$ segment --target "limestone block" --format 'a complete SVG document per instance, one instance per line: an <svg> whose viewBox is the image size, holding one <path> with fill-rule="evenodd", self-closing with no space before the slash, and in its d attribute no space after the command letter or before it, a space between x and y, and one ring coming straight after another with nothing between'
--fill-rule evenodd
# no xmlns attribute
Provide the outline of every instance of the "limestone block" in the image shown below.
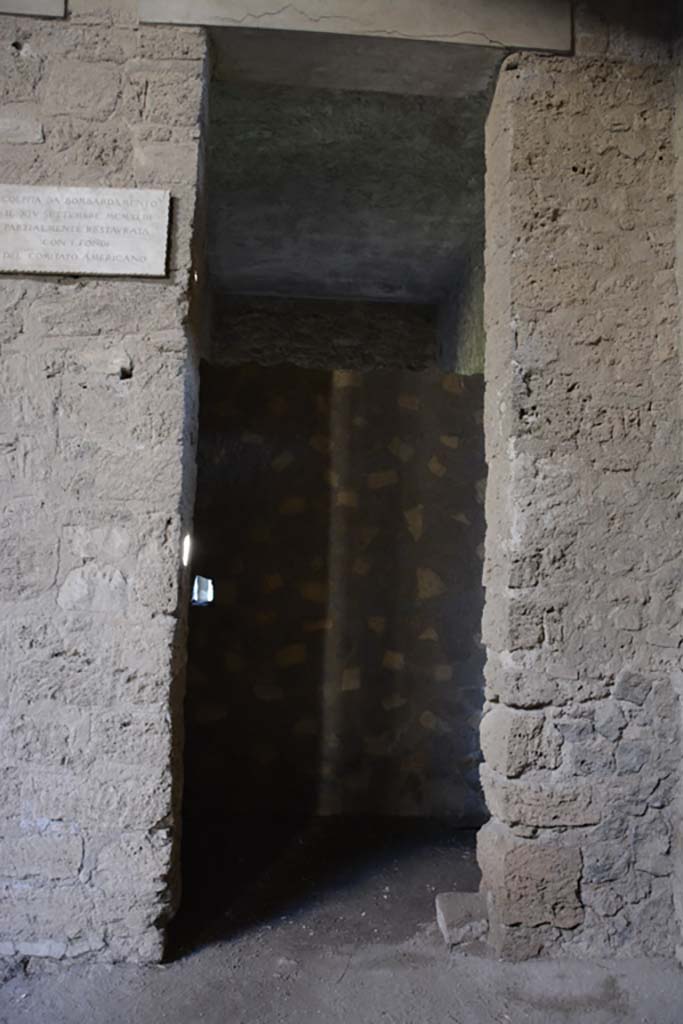
<svg viewBox="0 0 683 1024"><path fill-rule="evenodd" d="M135 143L134 152L134 167L137 185L142 186L153 184L167 186L194 181L197 173L197 145L192 142L181 143L177 142L140 142Z"/></svg>
<svg viewBox="0 0 683 1024"><path fill-rule="evenodd" d="M43 443L52 454L55 438L48 437L54 425L54 403L57 397L57 383L53 379L61 364L59 357L44 356L34 353L7 353L0 368L0 378L6 399L0 412L0 422L9 435L14 431L26 436L32 446L38 447L36 435L48 434ZM29 390L27 385L29 381L36 382ZM22 497L26 496L25 490Z"/></svg>
<svg viewBox="0 0 683 1024"><path fill-rule="evenodd" d="M42 87L44 93L43 108L48 115L67 114L71 116L100 121L112 114L119 100L121 89L120 71L115 67L100 63L58 59L50 62Z"/></svg>
<svg viewBox="0 0 683 1024"><path fill-rule="evenodd" d="M51 886L33 890L19 887L13 881L0 885L0 935L13 941L21 953L29 943L57 942L60 946L68 940L93 930L94 903L85 886L81 884Z"/></svg>
<svg viewBox="0 0 683 1024"><path fill-rule="evenodd" d="M19 705L7 719L7 733L5 755L14 758L17 763L32 762L57 765L67 763L75 764L84 758L90 733L90 714L71 708L66 708L51 701L36 701L28 707Z"/></svg>
<svg viewBox="0 0 683 1024"><path fill-rule="evenodd" d="M65 956L67 949L67 943L62 940L46 939L48 940L28 941L20 941L16 943L15 948L17 953L25 957L48 957L54 959L60 959Z"/></svg>
<svg viewBox="0 0 683 1024"><path fill-rule="evenodd" d="M169 508L183 481L180 443L152 446L146 451L144 461L132 458L132 452L123 446L109 447L102 443L79 441L76 437L62 439L60 452L64 474L74 491L92 488L93 495L91 507L100 514L114 502L127 502L138 511L147 505L151 514ZM155 486L151 494L149 480L154 478Z"/></svg>
<svg viewBox="0 0 683 1024"><path fill-rule="evenodd" d="M164 889L166 877L171 866L172 847L171 836L168 831L161 830L150 835L137 833L123 834L112 841L108 842L98 851L91 878L94 885L103 892L136 894L139 898L146 893L156 894Z"/></svg>
<svg viewBox="0 0 683 1024"><path fill-rule="evenodd" d="M621 774L627 774L640 772L650 759L652 755L652 744L646 740L632 740L622 739L618 744L616 756L617 771Z"/></svg>
<svg viewBox="0 0 683 1024"><path fill-rule="evenodd" d="M180 545L169 543L167 538L155 538L146 543L138 555L133 580L133 591L135 599L146 608L158 613L171 614L177 609L179 597Z"/></svg>
<svg viewBox="0 0 683 1024"><path fill-rule="evenodd" d="M133 829L156 824L166 819L171 810L171 782L166 773L167 758L163 740L160 750L149 752L148 764L144 767L114 767L115 763L100 761L92 771L83 774L64 769L48 774L36 771L28 773L23 783L21 796L22 812L26 823L62 822L66 825L101 829Z"/></svg>
<svg viewBox="0 0 683 1024"><path fill-rule="evenodd" d="M560 781L549 775L544 785L537 782L529 783L523 780L508 779L483 764L480 773L488 807L494 816L510 825L517 826L550 828L564 826L579 826L595 824L600 821L601 811L593 796L592 788L586 782Z"/></svg>
<svg viewBox="0 0 683 1024"><path fill-rule="evenodd" d="M669 956L680 935L680 925L675 915L670 878L662 878L655 881L661 884L661 888L656 888L647 900L642 901L631 909L628 933L630 938L636 937L634 945L637 951L646 956Z"/></svg>
<svg viewBox="0 0 683 1024"><path fill-rule="evenodd" d="M167 331L178 332L181 312L178 291L173 287L159 288L157 284L152 288L150 282L135 280L118 281L114 290L111 285L104 287L102 280L78 280L63 286L59 294L49 288L24 306L23 331L41 341L60 338L73 339L69 354L80 360L85 359L84 369L98 369L84 354L88 346L94 354L103 350L101 337L110 338L118 348L123 338L140 345L142 338ZM69 383L68 375L64 383Z"/></svg>
<svg viewBox="0 0 683 1024"><path fill-rule="evenodd" d="M80 560L101 560L109 564L118 564L128 554L134 541L132 533L133 524L123 523L109 523L101 525L79 524L65 526L62 535L62 546L74 557Z"/></svg>
<svg viewBox="0 0 683 1024"><path fill-rule="evenodd" d="M26 287L22 282L13 280L9 278L3 278L0 282L0 329L3 335L4 343L7 347L13 341L21 326L21 302L26 293ZM9 388L5 388L6 399L9 399Z"/></svg>
<svg viewBox="0 0 683 1024"><path fill-rule="evenodd" d="M109 62L113 64L121 64L137 55L136 33L125 27L117 28L103 21L97 25L93 19L89 25L80 24L72 5L69 9L69 20L47 36L41 32L41 50L49 45L50 56L90 62Z"/></svg>
<svg viewBox="0 0 683 1024"><path fill-rule="evenodd" d="M533 709L549 705L563 705L574 702L606 697L610 691L608 679L580 674L567 660L550 659L544 650L519 650L497 649L489 647L486 668L487 698L493 701L497 700L512 707Z"/></svg>
<svg viewBox="0 0 683 1024"><path fill-rule="evenodd" d="M533 551L528 553L515 553L511 560L509 578L509 588L514 589L521 589L535 586L538 582L542 556L541 552Z"/></svg>
<svg viewBox="0 0 683 1024"><path fill-rule="evenodd" d="M615 698L640 705L643 705L652 687L652 681L631 670L624 669L616 677L613 691Z"/></svg>
<svg viewBox="0 0 683 1024"><path fill-rule="evenodd" d="M107 951L108 957L115 962L122 961L137 963L158 963L164 957L164 934L160 927L154 925L138 926L136 922L132 922L130 929L123 933L113 930L108 936Z"/></svg>
<svg viewBox="0 0 683 1024"><path fill-rule="evenodd" d="M133 705L127 706L118 705L115 710L103 711L95 716L92 724L91 755L93 759L104 758L122 765L145 765L151 756L158 758L164 750L170 757L171 741L171 725L168 710L162 702L154 706L141 709Z"/></svg>
<svg viewBox="0 0 683 1024"><path fill-rule="evenodd" d="M656 681L652 688L652 709L651 713L654 720L653 725L659 736L668 735L671 727L676 727L676 713L679 700L675 686L675 674L670 667L667 671L667 678Z"/></svg>
<svg viewBox="0 0 683 1024"><path fill-rule="evenodd" d="M161 914L168 909L168 901L160 898L153 890L143 891L131 885L125 886L125 876L119 876L118 884L113 890L101 889L93 886L91 890L95 913L94 918L98 921L103 911L117 924L111 929L129 941L132 936L143 934L158 921Z"/></svg>
<svg viewBox="0 0 683 1024"><path fill-rule="evenodd" d="M104 565L100 567L93 563L88 563L81 568L72 570L67 576L60 589L57 600L61 609L116 615L125 613L128 600L128 584L121 572L114 567Z"/></svg>
<svg viewBox="0 0 683 1024"><path fill-rule="evenodd" d="M438 894L435 899L437 923L447 945L451 948L455 946L479 940L485 936L488 927L486 897L479 893L450 892Z"/></svg>
<svg viewBox="0 0 683 1024"><path fill-rule="evenodd" d="M489 894L495 905L496 917L502 924L534 926L548 924L563 928L572 928L581 923L584 913L579 897L579 883L581 875L581 853L577 848L518 838L502 825L491 822L479 831L477 848L479 861L484 873Z"/></svg>
<svg viewBox="0 0 683 1024"><path fill-rule="evenodd" d="M637 869L655 876L665 877L671 874L672 868L670 855L672 847L671 828L666 820L660 815L650 811L643 820L636 822L633 836Z"/></svg>
<svg viewBox="0 0 683 1024"><path fill-rule="evenodd" d="M20 813L20 803L21 783L19 773L14 765L8 765L0 768L0 817L6 820L17 819Z"/></svg>
<svg viewBox="0 0 683 1024"><path fill-rule="evenodd" d="M34 101L41 73L41 62L39 56L31 53L11 51L7 48L4 52L11 53L9 59L3 60L3 73L0 77L0 99L3 103L13 101Z"/></svg>
<svg viewBox="0 0 683 1024"><path fill-rule="evenodd" d="M195 76L190 75L191 68L188 64L180 70L158 70L158 66L150 65L150 70L134 70L127 78L125 85L125 98L126 110L131 120L141 119L148 122L169 126L197 126L202 103L203 80L201 74L201 64L197 63Z"/></svg>
<svg viewBox="0 0 683 1024"><path fill-rule="evenodd" d="M583 877L586 883L597 883L602 884L624 876L629 870L632 860L632 852L629 845L620 840L616 841L597 842L593 839L586 843L583 852Z"/></svg>
<svg viewBox="0 0 683 1024"><path fill-rule="evenodd" d="M543 639L543 621L542 608L534 602L524 598L510 598L508 609L508 627L507 646L512 651L533 648L540 644Z"/></svg>
<svg viewBox="0 0 683 1024"><path fill-rule="evenodd" d="M78 876L83 856L83 841L80 836L56 834L45 832L38 834L4 834L0 839L3 852L0 876L8 878L19 879L39 878L44 881L74 879Z"/></svg>
<svg viewBox="0 0 683 1024"><path fill-rule="evenodd" d="M595 775L604 777L614 771L615 759L615 751L613 743L602 737L590 737L587 741L578 741L568 746L567 754L573 770L578 775Z"/></svg>
<svg viewBox="0 0 683 1024"><path fill-rule="evenodd" d="M592 910L601 917L613 917L624 907L624 901L622 896L609 886L603 885L591 885L582 880L581 891L582 900L588 911Z"/></svg>
<svg viewBox="0 0 683 1024"><path fill-rule="evenodd" d="M125 705L155 704L168 698L172 674L172 662L177 621L169 616L141 617L123 622L120 629L92 630L92 618L88 614L52 613L43 622L35 613L30 622L20 618L0 625L0 663L5 666L5 685L16 703L28 709L37 703L57 700L64 707L103 708L121 703Z"/></svg>
<svg viewBox="0 0 683 1024"><path fill-rule="evenodd" d="M609 781L609 801L606 805L605 826L609 827L608 822L623 820L628 816L640 816L646 813L650 801L663 785L656 771L646 772L641 772L615 773ZM664 790L670 800L672 794L671 788L667 791L666 784ZM665 781L670 787L670 779ZM655 804L659 802L655 796Z"/></svg>
<svg viewBox="0 0 683 1024"><path fill-rule="evenodd" d="M519 711L500 705L495 705L487 711L482 720L480 730L480 739L483 756L487 764L494 770L510 777L517 777L527 769L540 768L553 768L557 766L559 753L559 736L555 739L553 729L542 712Z"/></svg>
<svg viewBox="0 0 683 1024"><path fill-rule="evenodd" d="M0 111L0 139L5 143L21 144L32 143L42 143L44 139L43 126L39 116L39 109L36 104L22 103L9 103L4 105Z"/></svg>
<svg viewBox="0 0 683 1024"><path fill-rule="evenodd" d="M86 955L95 953L100 954L106 948L106 941L104 929L100 927L89 930L82 930L77 935L72 938L70 937L67 942L66 956L71 957L82 957Z"/></svg>
<svg viewBox="0 0 683 1024"><path fill-rule="evenodd" d="M152 60L203 60L205 55L205 39L202 31L194 28L174 28L141 26L137 34L138 56L143 59Z"/></svg>
<svg viewBox="0 0 683 1024"><path fill-rule="evenodd" d="M103 460L109 453L119 456L144 443L148 445L178 443L182 437L183 419L180 389L168 384L161 395L159 382L153 379L157 361L152 357L145 360L137 357L135 350L125 353L115 350L96 366L86 350L68 362L69 379L64 383L62 399L62 441L73 446L86 430L89 442L100 449ZM166 367L170 373L174 361L169 357ZM100 412L107 407L107 416Z"/></svg>
<svg viewBox="0 0 683 1024"><path fill-rule="evenodd" d="M0 547L3 553L3 571L0 575L0 601L19 601L37 597L49 591L54 583L58 550L58 539L55 533L55 522L45 515L44 511L24 500L4 509L3 521L0 527Z"/></svg>
<svg viewBox="0 0 683 1024"><path fill-rule="evenodd" d="M596 731L607 739L614 742L618 740L626 724L626 719L618 704L614 701L605 701L597 705L594 715L594 722Z"/></svg>
<svg viewBox="0 0 683 1024"><path fill-rule="evenodd" d="M564 740L573 743L589 741L594 739L594 724L590 706L574 705L566 708L558 709L554 712L553 716L555 727Z"/></svg>

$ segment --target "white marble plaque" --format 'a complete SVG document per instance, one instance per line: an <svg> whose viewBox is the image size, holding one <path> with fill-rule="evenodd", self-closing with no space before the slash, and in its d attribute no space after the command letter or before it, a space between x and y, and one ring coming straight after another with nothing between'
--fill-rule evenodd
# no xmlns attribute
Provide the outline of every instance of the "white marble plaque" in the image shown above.
<svg viewBox="0 0 683 1024"><path fill-rule="evenodd" d="M170 194L163 190L0 185L0 272L118 276L165 276Z"/></svg>
<svg viewBox="0 0 683 1024"><path fill-rule="evenodd" d="M66 11L66 0L0 0L0 13L64 18Z"/></svg>

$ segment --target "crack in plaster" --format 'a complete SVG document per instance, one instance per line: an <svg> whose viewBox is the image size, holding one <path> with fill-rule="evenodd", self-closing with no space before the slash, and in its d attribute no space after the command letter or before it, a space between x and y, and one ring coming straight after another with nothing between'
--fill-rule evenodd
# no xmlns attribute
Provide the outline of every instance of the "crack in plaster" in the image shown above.
<svg viewBox="0 0 683 1024"><path fill-rule="evenodd" d="M260 13L248 12L241 17L222 16L219 22L232 25L244 25L250 22L260 23L267 18L276 18L288 12L299 16L314 24L319 24L323 22L348 23L359 26L366 34L407 39L416 39L415 34L403 32L397 29L391 29L369 25L349 16L337 15L314 15L294 5L288 3L274 10L264 11ZM483 32L471 30L465 30L460 32L450 33L435 33L419 37L428 40L436 41L445 40L483 40L485 44L497 47L506 47L510 45L487 35Z"/></svg>

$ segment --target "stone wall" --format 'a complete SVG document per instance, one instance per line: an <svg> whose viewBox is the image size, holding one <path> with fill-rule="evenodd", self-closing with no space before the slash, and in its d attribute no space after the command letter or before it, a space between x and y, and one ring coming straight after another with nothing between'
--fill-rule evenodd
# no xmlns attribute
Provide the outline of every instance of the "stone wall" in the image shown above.
<svg viewBox="0 0 683 1024"><path fill-rule="evenodd" d="M683 304L681 300L683 296L683 16L680 16L674 53L675 112L674 123L674 150L675 154L674 189L676 200L676 217L675 262L679 301L682 322L679 332L679 360L683 352ZM683 793L681 773L679 767L679 819L676 825L673 844L673 852L675 869L674 880L674 901L678 920L683 931L683 805L681 799ZM679 717L683 712L683 704L681 700L681 675L677 679L677 691L679 698ZM683 421L683 389L679 395L678 414ZM678 961L683 964L683 942L677 948Z"/></svg>
<svg viewBox="0 0 683 1024"><path fill-rule="evenodd" d="M255 365L219 368L205 365L202 372L198 486L192 570L215 579L216 603L191 611L187 707L186 812L188 827L203 830L208 822L228 826L236 813L296 817L313 814L449 816L471 825L481 823L485 812L478 783L479 721L483 699L483 650L480 642L484 526L483 381L430 370L375 369L365 372Z"/></svg>
<svg viewBox="0 0 683 1024"><path fill-rule="evenodd" d="M204 85L205 44L201 31L137 27L131 5L72 0L68 21L0 17L0 160L3 183L170 188L173 199L170 272L166 280L5 277L0 281L0 456L2 581L0 585L1 733L0 835L2 839L0 952L4 955L153 960L161 956L161 926L175 905L173 884L180 774L170 769L179 752L178 722L184 641L179 560L181 537L192 515L197 368L187 325Z"/></svg>
<svg viewBox="0 0 683 1024"><path fill-rule="evenodd" d="M481 833L480 851L494 942L503 955L671 952L677 939L671 870L681 828L675 799L679 771L680 509L679 307L674 262L673 74L667 62L670 23L617 25L621 4L578 4L575 58L514 57L504 66L488 128L487 265L487 581L488 708L482 726L483 780L492 820ZM0 17L0 157L3 183L169 187L174 197L170 273L166 281L5 276L0 283L1 680L0 955L155 960L161 955L161 928L175 906L185 579L179 572L179 543L191 519L197 368L192 334L191 273L201 166L205 41L196 30L137 27L134 1L72 0L68 21Z"/></svg>
<svg viewBox="0 0 683 1024"><path fill-rule="evenodd" d="M488 646L487 689L489 704L482 725L483 784L492 819L480 835L479 854L489 901L492 938L501 954L518 958L541 952L671 954L677 937L672 895L672 849L679 823L675 799L680 757L677 686L681 638L680 511L679 307L674 270L673 88L670 64L646 62L629 35L630 59L513 57L504 64L488 125L486 298L487 350L486 434L488 463L485 640ZM622 37L614 33L591 38L589 26L577 36L589 47Z"/></svg>

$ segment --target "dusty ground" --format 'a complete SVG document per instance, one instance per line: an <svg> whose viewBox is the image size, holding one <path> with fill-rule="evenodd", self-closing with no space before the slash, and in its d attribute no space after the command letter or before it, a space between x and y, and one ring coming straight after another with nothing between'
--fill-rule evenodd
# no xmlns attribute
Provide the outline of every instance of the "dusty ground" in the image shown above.
<svg viewBox="0 0 683 1024"><path fill-rule="evenodd" d="M350 833L314 825L301 832L284 829L261 834L254 827L248 843L241 829L222 837L204 835L191 854L195 862L187 864L186 905L174 931L173 963L153 968L75 966L65 971L33 966L7 981L0 992L0 1024L309 1024L519 1024L683 1024L683 971L669 963L653 961L536 962L522 965L500 964L478 949L467 955L448 955L433 922L433 896L436 889L476 889L477 880L470 835L428 828L417 834L398 826L373 833L360 823Z"/></svg>

